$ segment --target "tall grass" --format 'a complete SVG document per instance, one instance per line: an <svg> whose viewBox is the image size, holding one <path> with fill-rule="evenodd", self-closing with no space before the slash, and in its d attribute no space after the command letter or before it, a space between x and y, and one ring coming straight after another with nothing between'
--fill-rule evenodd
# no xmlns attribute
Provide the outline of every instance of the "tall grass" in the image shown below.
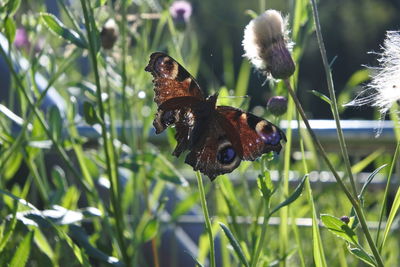
<svg viewBox="0 0 400 267"><path fill-rule="evenodd" d="M297 141L290 123L286 131L287 141L280 156L265 155L255 162L245 162L232 174L219 176L213 184L170 154L176 143L172 128L162 138L152 134L152 122L156 107L153 101L153 87L150 75L143 70L152 52L162 50L174 57L194 76L198 74L202 61L199 44L199 31L192 23L178 24L167 11L171 3L158 2L102 1L78 1L75 6L57 0L60 13L56 16L45 12L45 1L27 4L17 0L9 0L0 9L2 36L0 48L0 57L8 69L12 81L7 98L0 103L0 201L1 208L0 241L0 265L21 266L76 266L184 266L184 261L194 266L339 266L365 263L374 266L394 265L400 258L398 238L390 232L400 205L398 188L389 212L385 213L399 156L399 144L393 155L387 151L373 154L362 161L362 166L375 165L361 191L355 175L361 165L350 157L341 125L337 95L327 58L315 1L295 1L289 6L291 37L295 43L292 54L297 67L294 75L288 80L270 84L276 94L290 95L287 113L281 118L275 118L263 111L266 118L277 123L282 119L302 124ZM340 155L326 151L311 127L297 95L303 88L299 87L301 60L314 32L319 45L326 77L329 97L320 91L314 101L328 101L336 125ZM243 60L237 74L233 65L235 54L229 43L215 44L224 48L223 61L226 84L209 84L223 96L247 94L252 73L249 63ZM120 37L111 51L101 48L100 30L109 17L116 19ZM335 186L323 187L310 181L312 171L329 171L336 180ZM24 48L14 44L17 26L26 28L31 43ZM386 189L372 194L370 182L383 170L386 178ZM247 108L248 102L245 98L219 98L222 104ZM300 143L301 160L294 159L295 143ZM305 228L298 220L308 218L310 223ZM58 96L57 101L49 105L49 96ZM265 9L269 3L260 0L259 7ZM378 222L378 228L371 228L370 220ZM340 219L344 214L350 218L348 223ZM397 115L392 113L392 120L398 125ZM264 90L261 79L259 90ZM400 139L396 132L397 144Z"/></svg>

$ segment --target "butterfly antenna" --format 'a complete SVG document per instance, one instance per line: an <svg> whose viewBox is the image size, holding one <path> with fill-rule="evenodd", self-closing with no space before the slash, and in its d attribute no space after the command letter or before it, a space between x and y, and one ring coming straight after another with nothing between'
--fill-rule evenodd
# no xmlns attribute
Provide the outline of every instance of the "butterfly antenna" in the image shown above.
<svg viewBox="0 0 400 267"><path fill-rule="evenodd" d="M238 98L248 98L251 96L247 95L243 95L245 96L220 96L220 98L237 99Z"/></svg>

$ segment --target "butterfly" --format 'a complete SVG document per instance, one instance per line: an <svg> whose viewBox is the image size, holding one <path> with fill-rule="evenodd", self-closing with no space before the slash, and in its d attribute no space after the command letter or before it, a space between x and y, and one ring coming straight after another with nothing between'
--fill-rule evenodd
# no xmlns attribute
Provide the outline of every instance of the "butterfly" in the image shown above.
<svg viewBox="0 0 400 267"><path fill-rule="evenodd" d="M218 94L205 97L202 92L198 83L176 60L161 51L151 54L149 62L145 69L152 74L155 94L154 100L158 107L153 124L158 135L169 126L175 126L177 145L172 154L178 158L185 150L189 151L184 162L192 166L194 170L198 170L213 180L219 175L231 172L238 167L241 161L254 161L262 155L271 151L280 152L282 148L281 140L287 141L282 130L270 122L252 114L233 107L216 105Z"/></svg>

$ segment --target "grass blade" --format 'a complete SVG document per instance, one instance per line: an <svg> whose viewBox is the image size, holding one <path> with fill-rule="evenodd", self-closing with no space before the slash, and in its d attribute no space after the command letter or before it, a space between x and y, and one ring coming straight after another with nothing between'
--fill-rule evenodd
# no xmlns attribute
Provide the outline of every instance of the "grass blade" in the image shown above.
<svg viewBox="0 0 400 267"><path fill-rule="evenodd" d="M55 34L72 43L81 48L88 48L87 42L79 36L79 34L73 30L67 28L57 17L52 14L46 13L40 13L40 17L45 25Z"/></svg>
<svg viewBox="0 0 400 267"><path fill-rule="evenodd" d="M9 266L18 267L24 267L26 264L30 254L34 231L30 231L24 238L18 247L11 261Z"/></svg>
<svg viewBox="0 0 400 267"><path fill-rule="evenodd" d="M283 207L284 207L290 204L296 200L301 194L303 190L306 179L308 175L305 175L297 187L294 191L287 199L282 202L271 211L269 216L270 216L277 211Z"/></svg>
<svg viewBox="0 0 400 267"><path fill-rule="evenodd" d="M220 222L219 223L219 224L227 237L230 243L234 249L238 257L244 266L248 267L249 265L249 264L246 258L240 245L232 233L226 225Z"/></svg>
<svg viewBox="0 0 400 267"><path fill-rule="evenodd" d="M388 165L386 164L383 165L379 167L373 172L369 175L367 179L360 192L359 196L360 200L362 198L364 194L366 189L378 172L382 169Z"/></svg>
<svg viewBox="0 0 400 267"><path fill-rule="evenodd" d="M400 207L400 186L397 190L394 201L393 202L392 207L390 211L384 231L382 242L379 247L380 252L381 251L385 243L391 227L395 218L396 215ZM399 157L400 143L399 141L396 148L396 151L391 164L391 167L388 179L388 183L385 190L385 194L384 201L386 201L387 197L388 189L390 185L390 182L394 167L397 163ZM383 212L383 208L381 211L381 216L380 221L382 220Z"/></svg>

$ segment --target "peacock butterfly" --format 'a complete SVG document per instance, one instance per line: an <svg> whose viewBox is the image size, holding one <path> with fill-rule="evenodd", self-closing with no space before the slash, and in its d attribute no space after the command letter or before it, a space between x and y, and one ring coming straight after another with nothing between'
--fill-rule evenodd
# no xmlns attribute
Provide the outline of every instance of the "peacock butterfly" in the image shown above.
<svg viewBox="0 0 400 267"><path fill-rule="evenodd" d="M270 122L245 111L228 106L216 106L217 94L212 95L205 98L196 80L177 62L165 53L155 52L150 56L150 60L145 70L152 73L155 93L154 100L159 107L153 123L157 134L161 133L169 126L174 125L176 129L175 137L178 143L172 154L178 158L183 151L188 150L185 162L206 175L213 181L220 174L232 172L240 164L241 160L253 161L265 153L272 151L279 153L282 148L280 141L286 139L284 133L276 126Z"/></svg>

